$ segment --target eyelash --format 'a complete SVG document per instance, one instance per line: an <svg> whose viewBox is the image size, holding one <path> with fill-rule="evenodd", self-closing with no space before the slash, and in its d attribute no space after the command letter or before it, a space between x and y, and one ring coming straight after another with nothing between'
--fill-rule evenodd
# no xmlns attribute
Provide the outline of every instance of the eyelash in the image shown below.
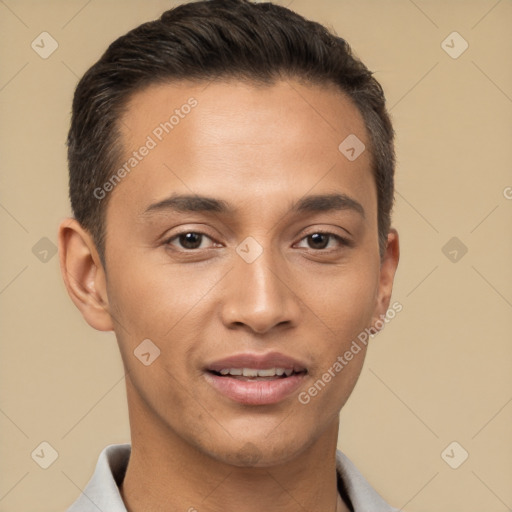
<svg viewBox="0 0 512 512"><path fill-rule="evenodd" d="M300 241L302 241L313 235L319 234L328 236L331 240L333 238L343 247L352 247L352 242L346 238L328 231L316 230L302 237ZM178 239L182 236L188 234L193 234L208 238L215 243L214 239L205 233L198 231L186 230L188 231L183 231L173 235L173 236L165 241L165 245L171 246L173 241ZM195 249L190 249L182 248L177 251L188 253L192 253L197 252L202 249L197 248ZM334 249L317 249L309 248L314 252L330 252ZM201 238L201 242L203 241Z"/></svg>

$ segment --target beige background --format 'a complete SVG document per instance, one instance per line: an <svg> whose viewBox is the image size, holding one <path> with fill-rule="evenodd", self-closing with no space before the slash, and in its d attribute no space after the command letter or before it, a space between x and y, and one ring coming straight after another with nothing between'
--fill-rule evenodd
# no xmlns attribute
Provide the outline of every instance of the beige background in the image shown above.
<svg viewBox="0 0 512 512"><path fill-rule="evenodd" d="M512 67L512 3L508 0L439 1L413 0L281 0L296 11L330 26L347 39L384 86L397 132L398 169L394 223L401 235L402 255L393 298L401 303L404 310L373 340L363 374L342 415L340 446L387 501L408 512L504 512L512 509L512 346L509 326L512 312L512 183ZM106 444L129 441L122 367L114 336L91 330L67 297L59 274L57 257L31 250L44 236L55 244L57 222L69 213L65 145L73 90L78 79L113 39L175 4L169 1L73 0L52 1L0 0L0 113L2 265L0 271L1 330L0 385L0 512L63 511L84 487L93 470L99 452ZM30 456L43 440L53 445L60 457L45 471ZM42 59L30 46L42 31L48 31L60 46L48 59ZM458 469L452 469L440 455L455 440L470 456ZM449 56L440 44L454 30L470 45L456 60ZM441 250L455 236L469 251L453 263ZM456 446L449 460L457 462L462 450Z"/></svg>

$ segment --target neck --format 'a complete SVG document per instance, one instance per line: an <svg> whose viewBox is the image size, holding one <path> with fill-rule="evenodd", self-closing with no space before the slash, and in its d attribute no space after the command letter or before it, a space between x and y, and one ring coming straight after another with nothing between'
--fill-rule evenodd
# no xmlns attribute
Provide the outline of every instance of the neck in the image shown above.
<svg viewBox="0 0 512 512"><path fill-rule="evenodd" d="M132 450L125 477L120 489L128 512L164 512L177 511L200 512L224 512L228 510L243 510L247 512L294 512L306 510L313 512L349 512L349 508L338 498L335 457L338 428L337 418L318 439L297 456L285 463L264 467L240 467L224 463L185 441L153 418L149 420L150 414L133 414L130 408L130 423L132 435Z"/></svg>

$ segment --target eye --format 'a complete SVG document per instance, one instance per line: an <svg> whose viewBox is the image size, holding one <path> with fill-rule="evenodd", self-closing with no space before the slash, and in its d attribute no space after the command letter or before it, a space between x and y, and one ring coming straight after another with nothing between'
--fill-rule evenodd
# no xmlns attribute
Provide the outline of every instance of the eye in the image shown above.
<svg viewBox="0 0 512 512"><path fill-rule="evenodd" d="M301 242L304 241L310 246L306 248L318 250L323 250L328 248L332 248L332 246L329 246L329 242L335 240L333 241L339 245L337 246L349 246L350 242L346 239L340 236L333 233L317 231L308 235L301 240Z"/></svg>
<svg viewBox="0 0 512 512"><path fill-rule="evenodd" d="M192 250L199 249L203 249L208 248L203 245L203 241L207 239L213 242L212 239L203 233L191 231L187 231L175 235L166 242L169 245L176 246L175 242L179 244L179 249Z"/></svg>
<svg viewBox="0 0 512 512"><path fill-rule="evenodd" d="M215 243L212 238L204 233L193 231L186 231L174 235L166 241L166 244L175 247L179 250L186 251L192 251L200 249L205 249L213 247ZM299 248L301 243L306 242L306 248L317 250L334 249L341 246L351 246L350 241L336 234L328 232L316 231L303 238L299 243ZM207 241L210 241L209 246Z"/></svg>

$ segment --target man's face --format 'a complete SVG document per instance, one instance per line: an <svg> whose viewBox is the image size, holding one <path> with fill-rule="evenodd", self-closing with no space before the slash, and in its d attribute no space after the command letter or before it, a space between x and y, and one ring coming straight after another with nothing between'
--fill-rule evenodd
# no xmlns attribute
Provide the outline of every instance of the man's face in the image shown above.
<svg viewBox="0 0 512 512"><path fill-rule="evenodd" d="M138 162L114 189L107 211L106 267L108 303L125 367L132 425L178 436L201 452L222 461L240 465L266 465L287 461L337 426L338 413L352 391L361 370L365 352L364 348L305 405L299 399L300 393L308 390L349 348L353 340L387 309L391 284L382 274L378 243L376 190L367 149L351 162L337 147L352 133L369 148L369 141L361 115L351 102L335 89L283 81L269 87L232 82L151 86L132 97L121 123L126 162L138 150ZM245 369L286 369L285 375L264 376L236 375ZM204 197L220 202L173 202L165 200L180 195ZM161 355L147 366L133 353L147 339L142 360L152 360L157 346ZM325 210L326 201L311 201L310 196L341 195ZM161 126L178 110L167 133Z"/></svg>

